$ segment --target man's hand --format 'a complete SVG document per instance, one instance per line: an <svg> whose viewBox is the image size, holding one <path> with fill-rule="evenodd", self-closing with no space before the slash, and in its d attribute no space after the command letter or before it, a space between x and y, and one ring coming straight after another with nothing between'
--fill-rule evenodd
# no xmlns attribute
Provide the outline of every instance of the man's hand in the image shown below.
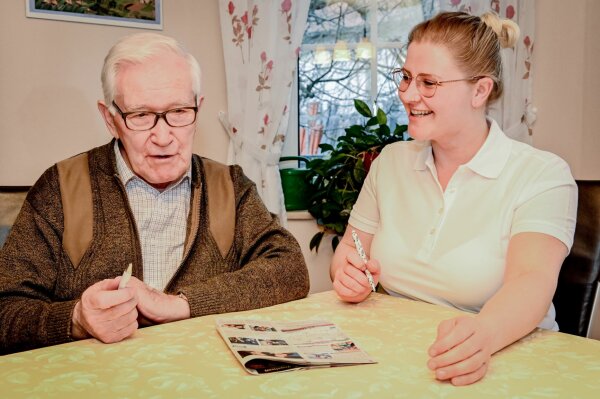
<svg viewBox="0 0 600 399"><path fill-rule="evenodd" d="M84 291L80 300L75 307L72 320L72 337L76 339L88 338L92 336L105 343L111 343L120 341L132 335L138 327L137 319L138 313L136 309L137 301L134 290L130 288L118 289L120 277L113 279L106 279L91 286Z"/></svg>
<svg viewBox="0 0 600 399"><path fill-rule="evenodd" d="M462 316L443 321L439 324L436 341L430 347L428 352L430 356L427 366L435 372L435 377L439 380L450 380L453 385L467 385L475 382L483 378L487 371L491 356L493 335L491 330L476 317L466 316Z"/></svg>
<svg viewBox="0 0 600 399"><path fill-rule="evenodd" d="M164 323L190 318L190 308L187 300L178 296L166 294L150 287L135 277L131 277L127 286L135 290L135 294L137 298L137 307L139 314L139 320L142 325L147 325Z"/></svg>
<svg viewBox="0 0 600 399"><path fill-rule="evenodd" d="M368 297L372 289L370 284L364 271L368 268L372 275L375 284L379 283L380 267L378 260L370 259L366 265L355 250L350 250L346 255L346 262L338 267L334 274L333 287L342 300L355 303L361 302Z"/></svg>

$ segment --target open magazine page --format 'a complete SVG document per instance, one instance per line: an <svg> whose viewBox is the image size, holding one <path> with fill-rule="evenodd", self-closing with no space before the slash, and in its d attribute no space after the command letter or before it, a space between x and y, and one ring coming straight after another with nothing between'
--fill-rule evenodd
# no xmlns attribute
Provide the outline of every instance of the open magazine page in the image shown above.
<svg viewBox="0 0 600 399"><path fill-rule="evenodd" d="M249 373L258 374L302 368L325 367L355 364L376 363L367 354L358 348L354 342L332 323L324 321L278 322L234 319L216 319L217 328L222 337L240 362Z"/></svg>

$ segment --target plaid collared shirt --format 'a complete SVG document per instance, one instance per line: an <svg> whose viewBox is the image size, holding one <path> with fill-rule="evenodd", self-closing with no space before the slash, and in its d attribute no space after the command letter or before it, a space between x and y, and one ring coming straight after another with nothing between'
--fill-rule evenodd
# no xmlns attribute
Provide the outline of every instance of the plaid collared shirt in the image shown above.
<svg viewBox="0 0 600 399"><path fill-rule="evenodd" d="M150 185L132 172L121 155L117 141L114 147L118 172L127 194L129 203L134 216L142 250L144 283L158 290L163 290L179 266L182 260L190 204L191 188L191 164L184 176L161 192Z"/></svg>

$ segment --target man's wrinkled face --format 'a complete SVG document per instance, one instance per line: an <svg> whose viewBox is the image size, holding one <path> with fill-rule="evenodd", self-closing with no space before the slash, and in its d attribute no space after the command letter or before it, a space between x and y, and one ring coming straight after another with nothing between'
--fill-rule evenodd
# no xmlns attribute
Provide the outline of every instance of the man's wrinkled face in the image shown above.
<svg viewBox="0 0 600 399"><path fill-rule="evenodd" d="M99 105L111 134L122 142L121 152L132 171L138 176L157 189L163 189L183 176L189 168L192 155L192 147L196 126L195 122L188 126L178 127L169 126L162 117L152 129L137 131L129 129L118 111L113 115L109 113L107 108L110 104ZM169 51L166 51L139 64L128 64L121 66L116 78L116 92L114 102L123 113L147 111L160 113L178 108L196 106L190 69L185 59Z"/></svg>

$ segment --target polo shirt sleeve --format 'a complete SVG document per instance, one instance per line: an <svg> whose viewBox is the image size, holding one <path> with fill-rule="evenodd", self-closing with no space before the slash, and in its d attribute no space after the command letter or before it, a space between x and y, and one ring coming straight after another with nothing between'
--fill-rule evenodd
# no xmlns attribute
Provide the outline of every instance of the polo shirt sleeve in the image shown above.
<svg viewBox="0 0 600 399"><path fill-rule="evenodd" d="M577 186L572 176L568 164L558 157L554 157L527 186L523 192L515 209L511 231L511 237L522 232L535 232L547 234L556 238L563 242L570 252L573 242L577 213Z"/></svg>
<svg viewBox="0 0 600 399"><path fill-rule="evenodd" d="M380 216L377 197L377 187L379 172L379 166L385 156L385 149L373 162L362 187L357 200L352 209L349 220L349 224L358 229L367 233L371 234L375 233L379 225Z"/></svg>

